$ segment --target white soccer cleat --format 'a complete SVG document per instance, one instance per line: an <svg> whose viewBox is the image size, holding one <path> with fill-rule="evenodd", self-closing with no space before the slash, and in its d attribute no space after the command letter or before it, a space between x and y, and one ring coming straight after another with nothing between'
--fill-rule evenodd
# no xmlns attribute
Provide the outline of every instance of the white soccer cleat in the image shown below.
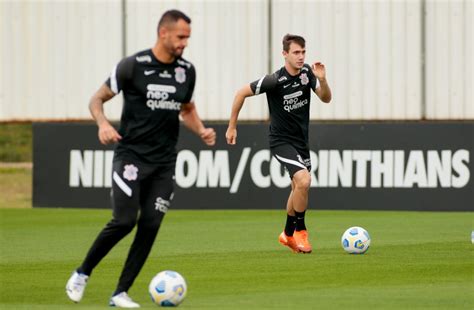
<svg viewBox="0 0 474 310"><path fill-rule="evenodd" d="M136 303L128 296L127 292L121 292L121 293L114 296L110 299L109 306L123 308L140 308L140 305Z"/></svg>
<svg viewBox="0 0 474 310"><path fill-rule="evenodd" d="M77 271L74 271L74 272L69 279L66 285L66 292L69 298L70 299L76 303L80 302L83 296L87 283L89 276L82 274L77 273Z"/></svg>

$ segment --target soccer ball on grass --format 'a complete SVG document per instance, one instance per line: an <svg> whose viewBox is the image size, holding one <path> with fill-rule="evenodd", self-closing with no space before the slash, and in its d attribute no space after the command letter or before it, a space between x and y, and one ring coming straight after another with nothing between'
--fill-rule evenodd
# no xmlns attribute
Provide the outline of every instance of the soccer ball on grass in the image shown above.
<svg viewBox="0 0 474 310"><path fill-rule="evenodd" d="M158 273L151 281L149 285L149 291L152 301L159 306L178 306L184 299L186 295L187 290L187 286L185 281L183 277L178 273L174 271L167 270Z"/></svg>
<svg viewBox="0 0 474 310"><path fill-rule="evenodd" d="M362 254L366 252L369 248L371 241L370 235L364 228L358 227L351 227L346 230L342 236L341 241L343 249L348 253L353 254Z"/></svg>

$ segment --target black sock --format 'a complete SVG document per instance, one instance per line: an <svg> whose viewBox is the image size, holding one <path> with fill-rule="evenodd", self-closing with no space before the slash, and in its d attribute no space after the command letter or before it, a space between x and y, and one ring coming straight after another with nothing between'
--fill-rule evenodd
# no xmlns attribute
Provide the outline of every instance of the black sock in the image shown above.
<svg viewBox="0 0 474 310"><path fill-rule="evenodd" d="M305 211L301 212L296 212L295 210L296 228L297 231L306 230L305 221Z"/></svg>
<svg viewBox="0 0 474 310"><path fill-rule="evenodd" d="M287 218L285 228L285 234L288 236L293 236L293 235L295 228L296 222L296 218L295 216L291 216L287 214Z"/></svg>
<svg viewBox="0 0 474 310"><path fill-rule="evenodd" d="M77 267L76 272L79 274L84 274L88 276L90 276L90 274L86 274L83 269L82 266L78 268Z"/></svg>

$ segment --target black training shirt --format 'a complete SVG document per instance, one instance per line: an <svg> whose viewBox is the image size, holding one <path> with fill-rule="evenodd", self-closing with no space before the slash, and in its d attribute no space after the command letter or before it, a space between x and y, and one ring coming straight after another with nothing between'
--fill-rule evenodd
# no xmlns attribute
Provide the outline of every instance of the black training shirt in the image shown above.
<svg viewBox="0 0 474 310"><path fill-rule="evenodd" d="M309 65L305 64L300 71L300 73L294 76L290 75L284 67L271 74L251 83L250 86L255 95L266 93L270 114L270 134L269 132L270 148L284 143L289 143L299 147L307 148L308 141L309 108L310 106L311 90L315 90L319 86L319 82L313 73Z"/></svg>
<svg viewBox="0 0 474 310"><path fill-rule="evenodd" d="M122 137L115 150L115 156L122 159L135 160L146 163L157 164L173 164L176 159L176 145L179 133L179 115L182 104L186 104L191 101L195 84L195 70L192 64L181 58L176 59L173 63L167 64L159 62L150 49L122 59L113 70L106 83L114 93L123 92L124 101L119 132Z"/></svg>

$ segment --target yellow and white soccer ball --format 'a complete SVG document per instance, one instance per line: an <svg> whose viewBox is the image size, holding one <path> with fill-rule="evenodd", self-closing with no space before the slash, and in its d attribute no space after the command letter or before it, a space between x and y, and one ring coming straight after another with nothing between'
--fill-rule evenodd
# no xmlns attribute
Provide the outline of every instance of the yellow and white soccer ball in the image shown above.
<svg viewBox="0 0 474 310"><path fill-rule="evenodd" d="M166 270L158 273L151 281L149 285L149 291L152 301L159 306L178 306L184 299L186 295L187 290L187 286L184 278L179 273L174 271Z"/></svg>
<svg viewBox="0 0 474 310"><path fill-rule="evenodd" d="M353 254L362 254L366 252L370 247L371 239L369 234L364 228L355 226L356 227L351 227L346 230L342 236L341 241L343 249L348 253Z"/></svg>

